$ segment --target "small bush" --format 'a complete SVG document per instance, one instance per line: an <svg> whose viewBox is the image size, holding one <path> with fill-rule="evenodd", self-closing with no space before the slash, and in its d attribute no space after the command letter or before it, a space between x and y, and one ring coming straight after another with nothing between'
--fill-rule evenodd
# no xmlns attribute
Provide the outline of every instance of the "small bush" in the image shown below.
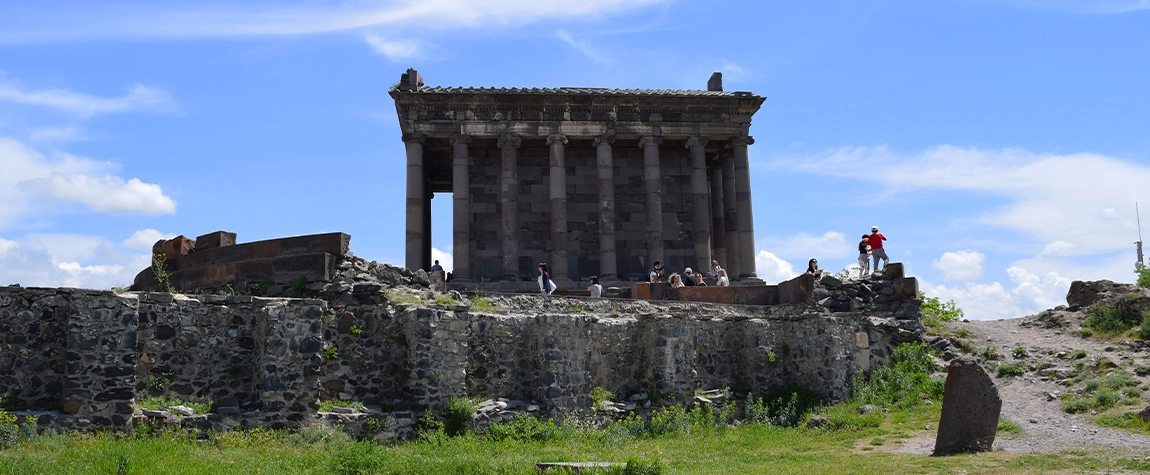
<svg viewBox="0 0 1150 475"><path fill-rule="evenodd" d="M19 442L20 436L20 430L17 424L17 417L0 409L0 449L5 449L14 446Z"/></svg>
<svg viewBox="0 0 1150 475"><path fill-rule="evenodd" d="M495 308L488 300L480 296L476 296L471 299L470 304L472 310L481 311L493 311Z"/></svg>
<svg viewBox="0 0 1150 475"><path fill-rule="evenodd" d="M965 313L952 300L942 303L939 298L933 297L927 297L924 292L919 292L919 297L922 301L921 310L924 320L929 319L945 322L953 322L961 320Z"/></svg>
<svg viewBox="0 0 1150 475"><path fill-rule="evenodd" d="M945 382L940 378L931 377L936 368L928 349L918 342L903 344L894 350L889 365L874 370L866 382L856 378L853 385L855 400L861 404L870 404L908 408L921 404L923 400L941 401Z"/></svg>
<svg viewBox="0 0 1150 475"><path fill-rule="evenodd" d="M1121 296L1109 304L1102 302L1096 302L1090 306L1082 326L1100 334L1113 335L1121 333L1141 323L1145 317L1135 306L1133 300L1125 296Z"/></svg>
<svg viewBox="0 0 1150 475"><path fill-rule="evenodd" d="M1080 350L1075 350L1072 354L1072 359L1082 359L1087 357L1087 351L1083 349L1078 349Z"/></svg>
<svg viewBox="0 0 1150 475"><path fill-rule="evenodd" d="M1140 338L1145 340L1150 339L1150 313L1144 311L1142 321L1139 327L1139 334Z"/></svg>
<svg viewBox="0 0 1150 475"><path fill-rule="evenodd" d="M1017 346L1012 352L1013 358L1020 359L1028 357L1028 352L1025 348L1021 346Z"/></svg>
<svg viewBox="0 0 1150 475"><path fill-rule="evenodd" d="M1139 376L1145 376L1150 375L1150 366L1144 365L1137 365L1134 369L1135 374Z"/></svg>
<svg viewBox="0 0 1150 475"><path fill-rule="evenodd" d="M1091 399L1083 398L1079 398L1075 399L1069 399L1063 400L1062 405L1064 411L1072 414L1079 413L1083 413L1091 409L1092 403Z"/></svg>
<svg viewBox="0 0 1150 475"><path fill-rule="evenodd" d="M1004 363L999 365L997 369L997 373L999 377L1021 376L1026 373L1027 368L1024 362L1016 362L1012 363Z"/></svg>
<svg viewBox="0 0 1150 475"><path fill-rule="evenodd" d="M610 401L616 396L611 392L601 387L597 386L591 390L589 395L592 400L594 408L600 408L604 401Z"/></svg>
<svg viewBox="0 0 1150 475"><path fill-rule="evenodd" d="M307 296L307 288L308 282L306 277L301 275L296 281L293 285L290 295L293 298L303 298Z"/></svg>
<svg viewBox="0 0 1150 475"><path fill-rule="evenodd" d="M337 359L339 356L339 350L336 345L332 345L324 350L324 359L329 360Z"/></svg>
<svg viewBox="0 0 1150 475"><path fill-rule="evenodd" d="M1020 434L1024 431L1022 429L1018 424L1008 420L1004 418L999 418L997 427L996 432L1001 433Z"/></svg>
<svg viewBox="0 0 1150 475"><path fill-rule="evenodd" d="M477 409L477 405L473 400L466 398L452 398L449 402L448 407L444 413L444 432L449 436L457 436L466 433L468 425Z"/></svg>
<svg viewBox="0 0 1150 475"><path fill-rule="evenodd" d="M976 353L978 357L979 356L988 361L996 360L1000 358L1000 356L997 350L997 347L993 345L988 343L980 352Z"/></svg>
<svg viewBox="0 0 1150 475"><path fill-rule="evenodd" d="M766 398L757 398L749 394L744 409L744 417L748 422L786 427L793 427L803 422L818 404L818 397L809 390L798 388L782 388L775 390L768 394Z"/></svg>
<svg viewBox="0 0 1150 475"><path fill-rule="evenodd" d="M563 431L552 421L542 421L532 416L523 414L505 423L493 423L487 430L485 437L496 441L511 440L523 442L529 441L544 442L558 439L563 435Z"/></svg>
<svg viewBox="0 0 1150 475"><path fill-rule="evenodd" d="M352 325L349 329L350 334L354 336L362 336L364 333L364 329L356 325Z"/></svg>
<svg viewBox="0 0 1150 475"><path fill-rule="evenodd" d="M1135 272L1138 276L1137 281L1137 286L1144 288L1150 288L1150 266L1139 265Z"/></svg>
<svg viewBox="0 0 1150 475"><path fill-rule="evenodd" d="M1113 407L1119 400L1121 396L1118 392L1108 388L1105 388L1098 391L1095 396L1093 403L1094 407L1101 409L1107 409Z"/></svg>

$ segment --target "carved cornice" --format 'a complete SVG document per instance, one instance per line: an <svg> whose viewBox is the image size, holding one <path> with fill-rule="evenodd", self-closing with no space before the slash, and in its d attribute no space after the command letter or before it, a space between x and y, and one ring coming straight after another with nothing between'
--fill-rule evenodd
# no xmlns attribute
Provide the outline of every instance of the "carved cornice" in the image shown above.
<svg viewBox="0 0 1150 475"><path fill-rule="evenodd" d="M685 145L686 148L689 149L696 145L704 147L709 143L709 138L704 136L695 135L688 138Z"/></svg>
<svg viewBox="0 0 1150 475"><path fill-rule="evenodd" d="M517 149L521 146L522 140L518 134L514 133L505 133L500 135L497 142L499 148L503 148L505 145L511 145L512 147Z"/></svg>
<svg viewBox="0 0 1150 475"><path fill-rule="evenodd" d="M735 147L749 145L754 144L754 139L750 136L738 136L730 138L730 144Z"/></svg>
<svg viewBox="0 0 1150 475"><path fill-rule="evenodd" d="M453 147L458 144L463 144L465 145L470 143L472 138L470 134L455 134L450 137L450 142Z"/></svg>
<svg viewBox="0 0 1150 475"><path fill-rule="evenodd" d="M406 144L412 142L416 142L420 144L424 144L426 140L426 135L421 133L404 133L402 136L402 141Z"/></svg>
<svg viewBox="0 0 1150 475"><path fill-rule="evenodd" d="M564 145L568 144L568 139L566 135L558 134L552 134L547 137L546 141L547 145L551 145L557 141Z"/></svg>
<svg viewBox="0 0 1150 475"><path fill-rule="evenodd" d="M639 147L644 149L647 145L651 144L660 145L663 141L663 137L647 135L642 137L639 142Z"/></svg>

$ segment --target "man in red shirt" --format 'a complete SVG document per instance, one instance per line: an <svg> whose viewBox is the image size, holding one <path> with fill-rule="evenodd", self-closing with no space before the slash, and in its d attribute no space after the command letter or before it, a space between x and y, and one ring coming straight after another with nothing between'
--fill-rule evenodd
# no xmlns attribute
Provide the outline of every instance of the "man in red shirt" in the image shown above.
<svg viewBox="0 0 1150 475"><path fill-rule="evenodd" d="M889 260L889 258L883 248L882 242L886 240L885 236L879 232L877 226L873 226L871 232L867 240L871 248L871 252L873 263L872 268L874 272L880 271L879 266L880 258L883 263L884 270Z"/></svg>

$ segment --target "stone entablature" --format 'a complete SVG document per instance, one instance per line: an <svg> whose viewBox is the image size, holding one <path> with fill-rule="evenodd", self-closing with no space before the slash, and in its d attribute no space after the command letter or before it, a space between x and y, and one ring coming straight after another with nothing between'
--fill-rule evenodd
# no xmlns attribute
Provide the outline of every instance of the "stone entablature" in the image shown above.
<svg viewBox="0 0 1150 475"><path fill-rule="evenodd" d="M560 287L577 288L591 274L608 283L642 279L654 260L663 260L668 269L709 269L712 258L719 260L736 283L761 284L754 271L754 243L747 147L755 141L749 136L751 118L766 98L746 92L724 92L717 72L705 90L620 90L596 88L477 88L425 86L417 71L409 70L392 90L407 152L407 212L406 267L430 268L430 199L433 193L453 193L453 226L454 288L473 288L476 281L503 281L487 289L525 290L534 279L536 263L549 262L553 279Z"/></svg>
<svg viewBox="0 0 1150 475"><path fill-rule="evenodd" d="M546 298L523 295L487 295L497 310L480 312L465 306L390 304L346 305L315 299L269 299L241 296L167 294L0 287L0 392L33 409L57 409L50 418L65 427L114 427L129 424L139 398L156 395L213 401L225 422L272 427L303 427L317 422L316 403L321 400L353 400L368 403L398 400L417 411L443 408L452 397L479 396L538 401L553 416L590 406L589 391L599 385L618 394L643 391L669 402L690 402L696 390L740 385L761 392L776 384L798 384L834 400L848 396L851 378L886 359L897 344L922 337L922 324L917 315L859 311L834 313L815 305L738 306L685 302L662 303L609 299Z"/></svg>

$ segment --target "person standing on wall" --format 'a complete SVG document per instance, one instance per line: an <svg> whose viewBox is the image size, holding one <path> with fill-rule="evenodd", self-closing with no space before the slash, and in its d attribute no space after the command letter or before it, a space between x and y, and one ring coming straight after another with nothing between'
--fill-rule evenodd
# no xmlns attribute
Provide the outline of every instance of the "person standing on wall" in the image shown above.
<svg viewBox="0 0 1150 475"><path fill-rule="evenodd" d="M859 253L858 261L860 266L860 270L859 279L870 273L870 254L871 248L868 239L869 235L863 234L858 246Z"/></svg>
<svg viewBox="0 0 1150 475"><path fill-rule="evenodd" d="M883 270L890 260L883 247L883 241L888 239L880 233L877 226L873 226L870 234L867 239L871 249L871 254L873 261L872 272L880 272L879 264L881 259L883 265Z"/></svg>
<svg viewBox="0 0 1150 475"><path fill-rule="evenodd" d="M538 267L539 273L538 281L541 293L545 295L549 295L553 293L555 289L555 285L553 281L551 281L548 270L548 267L546 263L540 263Z"/></svg>

